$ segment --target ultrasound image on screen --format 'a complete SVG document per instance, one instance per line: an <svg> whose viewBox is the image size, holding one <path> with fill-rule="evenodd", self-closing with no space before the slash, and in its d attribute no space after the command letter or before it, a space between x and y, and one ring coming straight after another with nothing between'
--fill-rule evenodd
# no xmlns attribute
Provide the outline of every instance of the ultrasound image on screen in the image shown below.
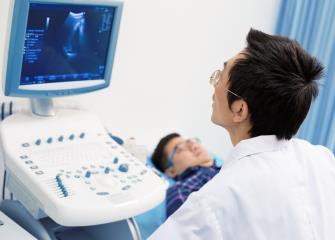
<svg viewBox="0 0 335 240"><path fill-rule="evenodd" d="M26 34L25 45L21 77L21 85L84 80L100 79L104 78L105 67L115 10L114 7L101 7L85 5L51 4L39 4L35 3L30 5Z"/></svg>

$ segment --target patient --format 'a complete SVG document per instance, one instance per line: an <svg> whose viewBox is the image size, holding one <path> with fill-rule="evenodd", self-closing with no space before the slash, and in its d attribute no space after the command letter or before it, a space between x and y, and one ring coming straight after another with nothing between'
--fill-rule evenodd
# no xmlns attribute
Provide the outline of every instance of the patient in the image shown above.
<svg viewBox="0 0 335 240"><path fill-rule="evenodd" d="M168 217L178 209L186 200L191 193L198 190L219 172L220 167L216 166L215 161L204 147L195 139L185 139L177 133L172 133L162 138L156 147L152 156L152 161L156 168L172 178L176 181L175 185L170 187L167 191L166 204L167 202L166 216Z"/></svg>

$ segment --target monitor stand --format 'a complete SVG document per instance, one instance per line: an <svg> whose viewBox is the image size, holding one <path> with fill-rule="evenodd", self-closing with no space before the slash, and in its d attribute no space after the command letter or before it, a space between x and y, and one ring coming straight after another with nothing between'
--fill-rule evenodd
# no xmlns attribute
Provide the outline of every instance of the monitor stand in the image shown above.
<svg viewBox="0 0 335 240"><path fill-rule="evenodd" d="M30 99L31 103L31 107L33 114L44 117L50 117L55 116L55 112L54 108L53 99L51 98L32 98Z"/></svg>

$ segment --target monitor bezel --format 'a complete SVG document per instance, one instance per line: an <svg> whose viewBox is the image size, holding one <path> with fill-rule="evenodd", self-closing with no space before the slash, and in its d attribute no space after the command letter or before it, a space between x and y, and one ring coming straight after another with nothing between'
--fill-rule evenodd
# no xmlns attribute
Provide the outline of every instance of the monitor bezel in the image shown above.
<svg viewBox="0 0 335 240"><path fill-rule="evenodd" d="M87 93L108 87L110 83L116 48L123 6L123 3L118 1L105 1L97 0L93 1L85 0L15 0L12 7L12 18L9 22L10 35L8 38L8 47L7 62L5 71L5 75L3 79L4 83L4 90L5 96L26 97L34 98L55 97ZM115 7L115 13L109 44L106 63L105 71L103 79L70 81L61 83L49 83L25 85L20 85L24 46L30 4L36 4L60 4L81 5L104 6L111 6Z"/></svg>

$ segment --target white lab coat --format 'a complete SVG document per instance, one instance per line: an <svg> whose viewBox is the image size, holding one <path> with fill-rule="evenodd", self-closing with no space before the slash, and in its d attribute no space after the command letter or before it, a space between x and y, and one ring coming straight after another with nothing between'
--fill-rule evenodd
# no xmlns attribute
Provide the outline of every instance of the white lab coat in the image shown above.
<svg viewBox="0 0 335 240"><path fill-rule="evenodd" d="M278 141L275 136L261 136L242 141L236 145L226 160L224 166L219 173L200 190L192 194L188 199L150 238L160 240L166 239L177 240L195 239L216 240L222 239L229 240L335 240L335 161L334 156L326 147L312 145L304 140L292 139L288 141Z"/></svg>

